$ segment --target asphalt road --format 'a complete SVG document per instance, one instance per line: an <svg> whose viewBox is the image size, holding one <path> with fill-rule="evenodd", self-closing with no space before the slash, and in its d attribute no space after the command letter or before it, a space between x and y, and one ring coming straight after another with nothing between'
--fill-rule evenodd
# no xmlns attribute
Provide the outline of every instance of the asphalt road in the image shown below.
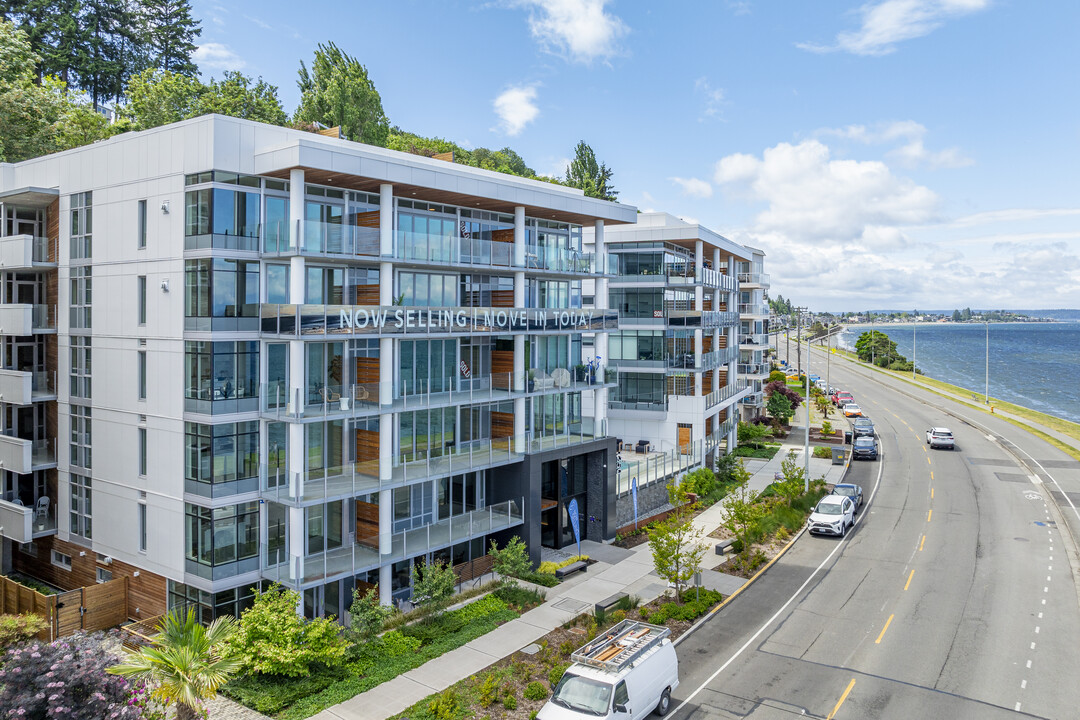
<svg viewBox="0 0 1080 720"><path fill-rule="evenodd" d="M803 535L785 556L742 595L678 645L681 685L675 693L675 718L929 718L1080 717L1080 684L1074 680L1075 650L1080 647L1080 610L1073 567L1075 546L1055 502L1051 478L1033 483L1031 475L1057 473L1063 495L1080 489L1080 464L1069 465L1047 444L1002 421L994 424L953 402L903 387L895 389L845 363L832 363L831 383L849 389L878 428L882 460L854 463L846 479L861 484L867 499L855 531L844 540ZM957 437L956 451L929 450L924 429L933 425L949 426ZM1019 463L1025 452L1040 460L1061 462L1048 472ZM964 412L971 412L984 427L965 423Z"/></svg>

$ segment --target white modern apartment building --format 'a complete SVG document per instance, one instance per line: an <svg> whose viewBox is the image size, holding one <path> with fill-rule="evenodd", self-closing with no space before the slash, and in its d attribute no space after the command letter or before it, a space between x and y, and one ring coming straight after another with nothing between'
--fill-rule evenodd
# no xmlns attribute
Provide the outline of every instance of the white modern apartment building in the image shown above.
<svg viewBox="0 0 1080 720"><path fill-rule="evenodd" d="M739 360L737 370L739 378L746 383L749 391L740 401L739 408L742 421L764 414L764 390L770 370L769 348L770 344L770 309L767 295L770 284L769 275L764 272L764 252L746 245L746 257L735 262L739 281L738 310L740 316L739 333Z"/></svg>
<svg viewBox="0 0 1080 720"><path fill-rule="evenodd" d="M691 224L665 213L641 213L636 224L607 228L604 241L606 251L617 263L617 276L609 280L606 306L620 312L620 330L608 334L606 363L618 368L617 386L609 395L609 430L622 444L619 492L625 494L636 477L638 485L648 485L706 461L707 457L734 447L739 404L749 391L739 376L740 287L737 274L742 263L751 263L753 252L698 224ZM594 299L604 302L598 287ZM586 248L592 237L586 231Z"/></svg>
<svg viewBox="0 0 1080 720"><path fill-rule="evenodd" d="M525 539L535 559L541 546L572 544L572 500L584 538L613 538L617 464L607 418L607 392L618 385L611 367L574 372L600 352L619 315L602 301L583 309L582 283L603 287L613 268L604 233L636 219L635 208L585 197L580 191L323 136L220 116L207 116L12 165L0 164L0 380L2 489L0 519L5 565L65 589L128 576L128 615L143 620L181 603L197 603L206 617L238 613L250 600L252 587L272 581L300 590L306 615L342 615L355 589L377 584L384 602L409 595L411 565L436 557L461 566L516 533ZM589 252L583 249L584 229L594 238Z"/></svg>

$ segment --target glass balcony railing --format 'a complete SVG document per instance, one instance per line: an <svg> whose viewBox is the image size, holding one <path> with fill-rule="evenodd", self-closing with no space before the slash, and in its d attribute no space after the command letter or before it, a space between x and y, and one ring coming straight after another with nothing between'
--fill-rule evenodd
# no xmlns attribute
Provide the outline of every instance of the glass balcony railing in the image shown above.
<svg viewBox="0 0 1080 720"><path fill-rule="evenodd" d="M34 469L56 464L57 461L55 440L51 438L45 438L32 441L32 464Z"/></svg>
<svg viewBox="0 0 1080 720"><path fill-rule="evenodd" d="M228 233L212 233L192 235L186 235L184 239L184 246L185 250L221 249L227 250L250 251L254 252L259 250L260 229L254 229L242 234Z"/></svg>
<svg viewBox="0 0 1080 720"><path fill-rule="evenodd" d="M51 330L56 330L56 305L34 304L32 314L32 327L34 331Z"/></svg>
<svg viewBox="0 0 1080 720"><path fill-rule="evenodd" d="M769 364L761 363L741 363L737 365L737 372L741 375L756 375L767 374L770 372L770 368Z"/></svg>
<svg viewBox="0 0 1080 720"><path fill-rule="evenodd" d="M666 322L670 327L689 328L707 328L726 327L736 325L739 321L739 314L731 311L673 310L665 310Z"/></svg>
<svg viewBox="0 0 1080 720"><path fill-rule="evenodd" d="M302 583L323 582L356 574L390 562L396 562L523 524L523 497L517 500L510 500L427 524L414 529L352 538L341 547L301 557L290 557L282 552L271 556L278 564L270 564L264 555L263 578L296 588ZM382 553L383 547L389 551Z"/></svg>
<svg viewBox="0 0 1080 720"><path fill-rule="evenodd" d="M740 284L747 285L758 285L764 287L769 287L771 282L770 275L759 272L754 272L752 273L739 273L738 278Z"/></svg>
<svg viewBox="0 0 1080 720"><path fill-rule="evenodd" d="M599 375L582 370L555 369L550 372L534 370L523 374L501 373L465 378L449 378L416 382L380 383L375 382L340 385L322 385L305 390L295 389L292 398L285 382L263 383L260 389L261 412L268 418L282 420L322 417L355 417L412 410L496 402L521 397L593 390L618 385L618 367L607 367Z"/></svg>
<svg viewBox="0 0 1080 720"><path fill-rule="evenodd" d="M730 399L740 394L744 393L748 390L748 386L745 381L737 380L736 382L714 390L705 396L706 409L710 409L718 404Z"/></svg>
<svg viewBox="0 0 1080 720"><path fill-rule="evenodd" d="M744 333L739 335L739 344L744 345L769 346L769 335L764 333L758 334L746 334Z"/></svg>
<svg viewBox="0 0 1080 720"><path fill-rule="evenodd" d="M739 313L743 315L767 315L768 311L765 305L750 303L748 304L739 304Z"/></svg>

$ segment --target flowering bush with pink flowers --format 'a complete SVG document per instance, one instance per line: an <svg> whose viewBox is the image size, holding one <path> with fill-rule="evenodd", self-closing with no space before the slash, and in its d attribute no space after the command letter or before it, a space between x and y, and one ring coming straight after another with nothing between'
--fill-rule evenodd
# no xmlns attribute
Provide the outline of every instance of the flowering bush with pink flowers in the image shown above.
<svg viewBox="0 0 1080 720"><path fill-rule="evenodd" d="M43 720L55 718L100 718L104 720L137 720L143 716L145 703L136 701L133 686L124 678L107 674L105 669L119 660L118 654L110 648L119 648L119 641L107 642L103 632L90 635L81 634L56 640L52 643L28 642L9 648L0 659L0 719L17 718L21 720Z"/></svg>

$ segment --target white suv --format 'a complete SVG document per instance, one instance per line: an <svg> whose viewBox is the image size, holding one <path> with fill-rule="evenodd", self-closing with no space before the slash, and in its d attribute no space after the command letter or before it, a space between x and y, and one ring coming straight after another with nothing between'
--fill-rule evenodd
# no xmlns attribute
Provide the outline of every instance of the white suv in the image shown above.
<svg viewBox="0 0 1080 720"><path fill-rule="evenodd" d="M939 427L936 427L926 430L926 443L933 448L943 448L954 449L954 439L951 430Z"/></svg>
<svg viewBox="0 0 1080 720"><path fill-rule="evenodd" d="M808 520L808 531L812 534L830 534L842 537L846 536L848 529L854 526L855 505L850 497L839 495L827 495L821 499Z"/></svg>

